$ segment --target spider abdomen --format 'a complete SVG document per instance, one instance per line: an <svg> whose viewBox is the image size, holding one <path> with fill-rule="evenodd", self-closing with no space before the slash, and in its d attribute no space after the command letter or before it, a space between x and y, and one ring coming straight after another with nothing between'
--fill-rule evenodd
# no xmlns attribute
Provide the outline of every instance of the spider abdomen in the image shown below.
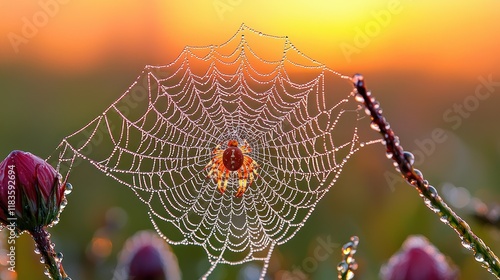
<svg viewBox="0 0 500 280"><path fill-rule="evenodd" d="M223 163L226 168L231 171L235 171L239 169L242 165L244 160L244 156L242 151L237 147L233 146L229 146L224 150L223 157Z"/></svg>

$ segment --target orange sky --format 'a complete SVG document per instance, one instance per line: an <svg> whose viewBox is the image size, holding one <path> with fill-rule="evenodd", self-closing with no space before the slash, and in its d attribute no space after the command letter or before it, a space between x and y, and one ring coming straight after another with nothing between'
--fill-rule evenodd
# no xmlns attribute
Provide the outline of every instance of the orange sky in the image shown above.
<svg viewBox="0 0 500 280"><path fill-rule="evenodd" d="M179 53L185 45L201 45L222 43L235 33L242 23L269 34L288 35L290 39L301 51L335 69L346 71L361 69L418 69L422 71L439 73L445 72L468 75L496 71L500 62L500 38L498 31L500 24L500 1L359 1L336 1L332 0L298 1L230 0L180 1L154 0L150 1L46 0L0 1L0 35L4 38L0 42L0 64L38 63L45 67L65 71L72 70L89 71L114 60L132 60L145 64L165 64L171 62Z"/></svg>

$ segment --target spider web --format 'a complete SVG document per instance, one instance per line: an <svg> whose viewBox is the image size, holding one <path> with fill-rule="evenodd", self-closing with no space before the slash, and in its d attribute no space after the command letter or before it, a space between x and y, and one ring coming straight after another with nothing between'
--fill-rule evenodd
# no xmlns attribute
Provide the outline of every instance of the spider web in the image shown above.
<svg viewBox="0 0 500 280"><path fill-rule="evenodd" d="M302 227L321 199L335 183L348 159L361 147L377 141L361 142L356 124L360 117L359 108L352 95L351 80L303 54L285 37L268 35L242 25L235 35L222 44L198 47L186 46L176 60L165 66L147 66L129 89L89 124L63 139L57 150L59 169L68 172L77 161L88 161L98 169L132 190L149 208L149 216L155 228L169 244L201 245L206 251L211 266L203 277L207 277L218 264L238 264L255 260L264 261L261 278L265 275L273 248L290 240ZM253 149L248 155L257 162L259 175L240 199L233 196L238 186L237 174L231 174L226 192L223 196L217 191L216 182L207 178L208 170L203 169L212 158L212 151L218 145L225 149L230 138L242 143L245 139Z"/></svg>

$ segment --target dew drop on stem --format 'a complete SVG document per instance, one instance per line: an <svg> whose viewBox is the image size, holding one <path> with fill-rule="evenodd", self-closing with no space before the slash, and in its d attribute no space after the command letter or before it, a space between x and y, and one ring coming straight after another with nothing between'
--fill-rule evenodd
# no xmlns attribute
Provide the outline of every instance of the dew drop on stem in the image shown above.
<svg viewBox="0 0 500 280"><path fill-rule="evenodd" d="M482 253L476 253L474 256L475 260L479 262L484 262L484 257Z"/></svg>
<svg viewBox="0 0 500 280"><path fill-rule="evenodd" d="M364 99L362 95L358 93L356 93L355 96L355 100L358 102L364 102Z"/></svg>
<svg viewBox="0 0 500 280"><path fill-rule="evenodd" d="M473 249L472 248L471 244L467 241L466 240L462 240L461 244L462 244L463 247L469 250Z"/></svg>
<svg viewBox="0 0 500 280"><path fill-rule="evenodd" d="M404 151L403 155L406 161L409 162L412 166L414 163L415 159L414 155L410 152L406 151Z"/></svg>
<svg viewBox="0 0 500 280"><path fill-rule="evenodd" d="M73 190L73 186L69 183L66 183L66 185L64 193L65 195L69 195L72 191Z"/></svg>
<svg viewBox="0 0 500 280"><path fill-rule="evenodd" d="M423 179L423 173L418 169L414 169L414 173L419 177Z"/></svg>
<svg viewBox="0 0 500 280"><path fill-rule="evenodd" d="M337 266L337 270L342 273L344 273L349 269L348 265L345 261L341 261Z"/></svg>
<svg viewBox="0 0 500 280"><path fill-rule="evenodd" d="M371 122L370 127L374 130L378 132L380 132L380 129L377 123L373 122Z"/></svg>
<svg viewBox="0 0 500 280"><path fill-rule="evenodd" d="M435 187L431 185L428 185L427 188L432 198L433 196L434 198L438 196L438 193Z"/></svg>

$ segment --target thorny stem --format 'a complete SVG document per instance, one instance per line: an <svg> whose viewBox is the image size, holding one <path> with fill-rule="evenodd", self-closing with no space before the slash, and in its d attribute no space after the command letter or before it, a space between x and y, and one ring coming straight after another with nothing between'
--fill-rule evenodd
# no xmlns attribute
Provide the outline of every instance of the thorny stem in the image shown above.
<svg viewBox="0 0 500 280"><path fill-rule="evenodd" d="M38 227L31 231L30 232L31 236L32 236L41 255L47 271L49 276L54 280L61 280L68 279L68 277L64 270L62 265L62 261L58 259L57 255L50 241L49 234L44 227Z"/></svg>
<svg viewBox="0 0 500 280"><path fill-rule="evenodd" d="M416 188L427 206L440 217L440 220L451 227L459 236L462 241L462 245L466 248L473 251L476 261L480 262L481 266L500 279L500 272L499 259L485 243L480 238L476 236L467 223L452 210L442 199L438 194L435 188L423 179L421 172L413 168L413 164L407 156L399 142L399 138L395 134L386 120L382 115L382 111L380 105L366 88L363 76L359 74L355 74L352 79L355 88L354 93L362 97L363 103L367 112L371 117L372 123L372 127L376 125L385 143L387 150L387 154L392 156L397 171L401 173L404 178L408 183ZM362 100L357 98L358 102Z"/></svg>

